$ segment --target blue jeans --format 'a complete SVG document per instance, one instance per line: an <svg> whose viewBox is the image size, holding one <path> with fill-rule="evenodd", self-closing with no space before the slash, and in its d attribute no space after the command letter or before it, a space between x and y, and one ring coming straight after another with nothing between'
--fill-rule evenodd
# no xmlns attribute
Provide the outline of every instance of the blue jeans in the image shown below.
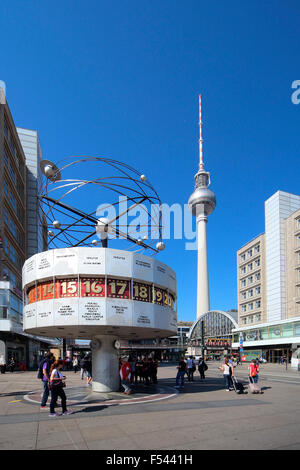
<svg viewBox="0 0 300 470"><path fill-rule="evenodd" d="M131 392L131 389L129 385L129 380L123 379L125 380L121 379L121 385L123 386L125 393Z"/></svg>
<svg viewBox="0 0 300 470"><path fill-rule="evenodd" d="M258 381L258 373L257 375L252 377L253 381L253 383L257 383Z"/></svg>
<svg viewBox="0 0 300 470"><path fill-rule="evenodd" d="M183 386L184 386L184 380L185 372L178 371L176 378L176 386L179 386L179 382L180 380L180 385Z"/></svg>
<svg viewBox="0 0 300 470"><path fill-rule="evenodd" d="M224 374L225 383L226 385L226 389L230 389L232 385L231 376L226 374Z"/></svg>
<svg viewBox="0 0 300 470"><path fill-rule="evenodd" d="M46 405L49 395L48 381L43 381L43 394L41 404L41 406L46 406Z"/></svg>

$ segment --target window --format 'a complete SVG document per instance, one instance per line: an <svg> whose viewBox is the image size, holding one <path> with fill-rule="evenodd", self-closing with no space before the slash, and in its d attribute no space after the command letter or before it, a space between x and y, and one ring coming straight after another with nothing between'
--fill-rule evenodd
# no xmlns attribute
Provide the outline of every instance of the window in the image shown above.
<svg viewBox="0 0 300 470"><path fill-rule="evenodd" d="M11 164L9 168L9 173L12 180L15 185L16 182L16 176L15 172L12 167Z"/></svg>
<svg viewBox="0 0 300 470"><path fill-rule="evenodd" d="M285 324L281 325L281 333L282 337L293 337L293 324L291 323L287 324Z"/></svg>
<svg viewBox="0 0 300 470"><path fill-rule="evenodd" d="M259 300L255 302L255 306L256 308L260 308L261 306L261 301Z"/></svg>
<svg viewBox="0 0 300 470"><path fill-rule="evenodd" d="M11 246L10 247L10 258L13 263L16 263L16 253L15 249Z"/></svg>
<svg viewBox="0 0 300 470"><path fill-rule="evenodd" d="M14 274L12 273L10 273L10 281L12 285L12 288L16 287L16 278Z"/></svg>
<svg viewBox="0 0 300 470"><path fill-rule="evenodd" d="M261 314L257 314L256 317L256 321L261 321Z"/></svg>
<svg viewBox="0 0 300 470"><path fill-rule="evenodd" d="M260 280L261 276L260 272L255 274L255 279L256 281Z"/></svg>
<svg viewBox="0 0 300 470"><path fill-rule="evenodd" d="M241 274L245 274L246 272L246 267L242 267L241 270Z"/></svg>
<svg viewBox="0 0 300 470"><path fill-rule="evenodd" d="M259 253L260 251L260 245L258 245L254 247L254 251L255 253Z"/></svg>
<svg viewBox="0 0 300 470"><path fill-rule="evenodd" d="M16 237L16 226L13 220L11 220L10 223L10 231L14 237L15 239Z"/></svg>
<svg viewBox="0 0 300 470"><path fill-rule="evenodd" d="M246 280L245 279L241 281L241 286L244 287L246 286Z"/></svg>
<svg viewBox="0 0 300 470"><path fill-rule="evenodd" d="M7 139L9 139L9 133L6 123L4 123L4 133Z"/></svg>
<svg viewBox="0 0 300 470"><path fill-rule="evenodd" d="M7 198L9 197L9 195L8 184L6 180L4 180L4 192Z"/></svg>
<svg viewBox="0 0 300 470"><path fill-rule="evenodd" d="M260 258L259 258L255 260L255 265L256 267L260 266Z"/></svg>
<svg viewBox="0 0 300 470"><path fill-rule="evenodd" d="M276 339L280 338L281 334L280 330L280 326L276 326L274 327L270 327L269 329L270 339Z"/></svg>
<svg viewBox="0 0 300 470"><path fill-rule="evenodd" d="M246 324L247 321L246 318L243 318L242 320L242 324Z"/></svg>
<svg viewBox="0 0 300 470"><path fill-rule="evenodd" d="M15 198L11 192L9 194L9 201L14 210L16 210L16 202Z"/></svg>
<svg viewBox="0 0 300 470"><path fill-rule="evenodd" d="M250 289L248 292L248 297L252 297L253 295L253 289Z"/></svg>
<svg viewBox="0 0 300 470"><path fill-rule="evenodd" d="M244 299L246 299L246 292L242 292L241 294L241 298Z"/></svg>
<svg viewBox="0 0 300 470"><path fill-rule="evenodd" d="M4 151L4 162L6 167L8 168L9 166L9 158L5 150Z"/></svg>
<svg viewBox="0 0 300 470"><path fill-rule="evenodd" d="M249 322L252 323L254 322L254 318L253 315L250 315L249 318Z"/></svg>
<svg viewBox="0 0 300 470"><path fill-rule="evenodd" d="M251 284L253 281L253 276L249 276L248 279L248 284Z"/></svg>
<svg viewBox="0 0 300 470"><path fill-rule="evenodd" d="M248 308L250 311L253 310L253 303L252 302L248 304Z"/></svg>
<svg viewBox="0 0 300 470"><path fill-rule="evenodd" d="M246 305L242 305L242 312L246 312Z"/></svg>
<svg viewBox="0 0 300 470"><path fill-rule="evenodd" d="M251 271L253 268L253 263L249 263L248 266L248 271Z"/></svg>
<svg viewBox="0 0 300 470"><path fill-rule="evenodd" d="M12 139L10 139L9 144L11 151L13 155L14 157L15 155L15 149L14 145L12 141Z"/></svg>
<svg viewBox="0 0 300 470"><path fill-rule="evenodd" d="M256 287L255 290L255 294L258 295L260 294L261 290L260 286L258 287Z"/></svg>
<svg viewBox="0 0 300 470"><path fill-rule="evenodd" d="M4 208L4 222L8 227L9 225L9 221L8 212L6 208Z"/></svg>
<svg viewBox="0 0 300 470"><path fill-rule="evenodd" d="M252 249L249 249L248 252L248 257L252 257Z"/></svg>
<svg viewBox="0 0 300 470"><path fill-rule="evenodd" d="M6 255L9 255L9 244L7 239L5 237L3 241L4 245L4 251Z"/></svg>
<svg viewBox="0 0 300 470"><path fill-rule="evenodd" d="M240 255L241 262L245 261L245 254L241 254L243 255Z"/></svg>
<svg viewBox="0 0 300 470"><path fill-rule="evenodd" d="M297 238L297 245L300 246L300 234Z"/></svg>

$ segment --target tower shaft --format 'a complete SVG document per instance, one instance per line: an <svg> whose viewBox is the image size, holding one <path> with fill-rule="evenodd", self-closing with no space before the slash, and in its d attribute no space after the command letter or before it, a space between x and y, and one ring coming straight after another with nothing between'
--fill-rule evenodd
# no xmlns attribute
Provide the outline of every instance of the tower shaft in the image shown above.
<svg viewBox="0 0 300 470"><path fill-rule="evenodd" d="M208 312L210 309L209 280L208 267L207 244L207 223L208 219L205 214L204 209L201 210L200 204L197 208L199 212L197 216L197 320L204 313Z"/></svg>

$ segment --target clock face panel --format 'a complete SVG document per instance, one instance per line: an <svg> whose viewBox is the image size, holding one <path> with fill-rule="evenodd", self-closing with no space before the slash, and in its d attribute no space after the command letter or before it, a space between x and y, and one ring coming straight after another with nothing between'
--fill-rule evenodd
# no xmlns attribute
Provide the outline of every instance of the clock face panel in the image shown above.
<svg viewBox="0 0 300 470"><path fill-rule="evenodd" d="M75 247L71 248L56 249L34 255L26 261L22 272L23 298L24 307L23 324L24 330L34 334L57 337L64 330L64 337L77 337L81 339L101 338L103 334L112 336L111 347L120 348L119 344L113 342L113 338L126 338L123 335L146 338L161 332L161 337L166 337L176 331L177 304L176 297L176 273L164 263L143 255L107 248L89 248ZM99 348L98 343L93 343L94 349ZM112 331L109 329L118 327Z"/></svg>
<svg viewBox="0 0 300 470"><path fill-rule="evenodd" d="M117 339L114 343L115 350L116 349L120 349L121 344L120 343Z"/></svg>
<svg viewBox="0 0 300 470"><path fill-rule="evenodd" d="M92 340L90 343L91 349L94 350L98 350L101 346L101 344L99 340Z"/></svg>

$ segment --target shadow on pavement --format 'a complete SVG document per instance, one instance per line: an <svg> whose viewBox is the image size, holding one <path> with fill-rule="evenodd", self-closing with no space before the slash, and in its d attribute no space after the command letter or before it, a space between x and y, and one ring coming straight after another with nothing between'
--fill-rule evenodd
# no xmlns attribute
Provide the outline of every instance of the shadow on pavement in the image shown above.
<svg viewBox="0 0 300 470"><path fill-rule="evenodd" d="M21 396L31 393L31 391L14 391L16 392L4 393L0 393L0 398L3 397L20 396Z"/></svg>

